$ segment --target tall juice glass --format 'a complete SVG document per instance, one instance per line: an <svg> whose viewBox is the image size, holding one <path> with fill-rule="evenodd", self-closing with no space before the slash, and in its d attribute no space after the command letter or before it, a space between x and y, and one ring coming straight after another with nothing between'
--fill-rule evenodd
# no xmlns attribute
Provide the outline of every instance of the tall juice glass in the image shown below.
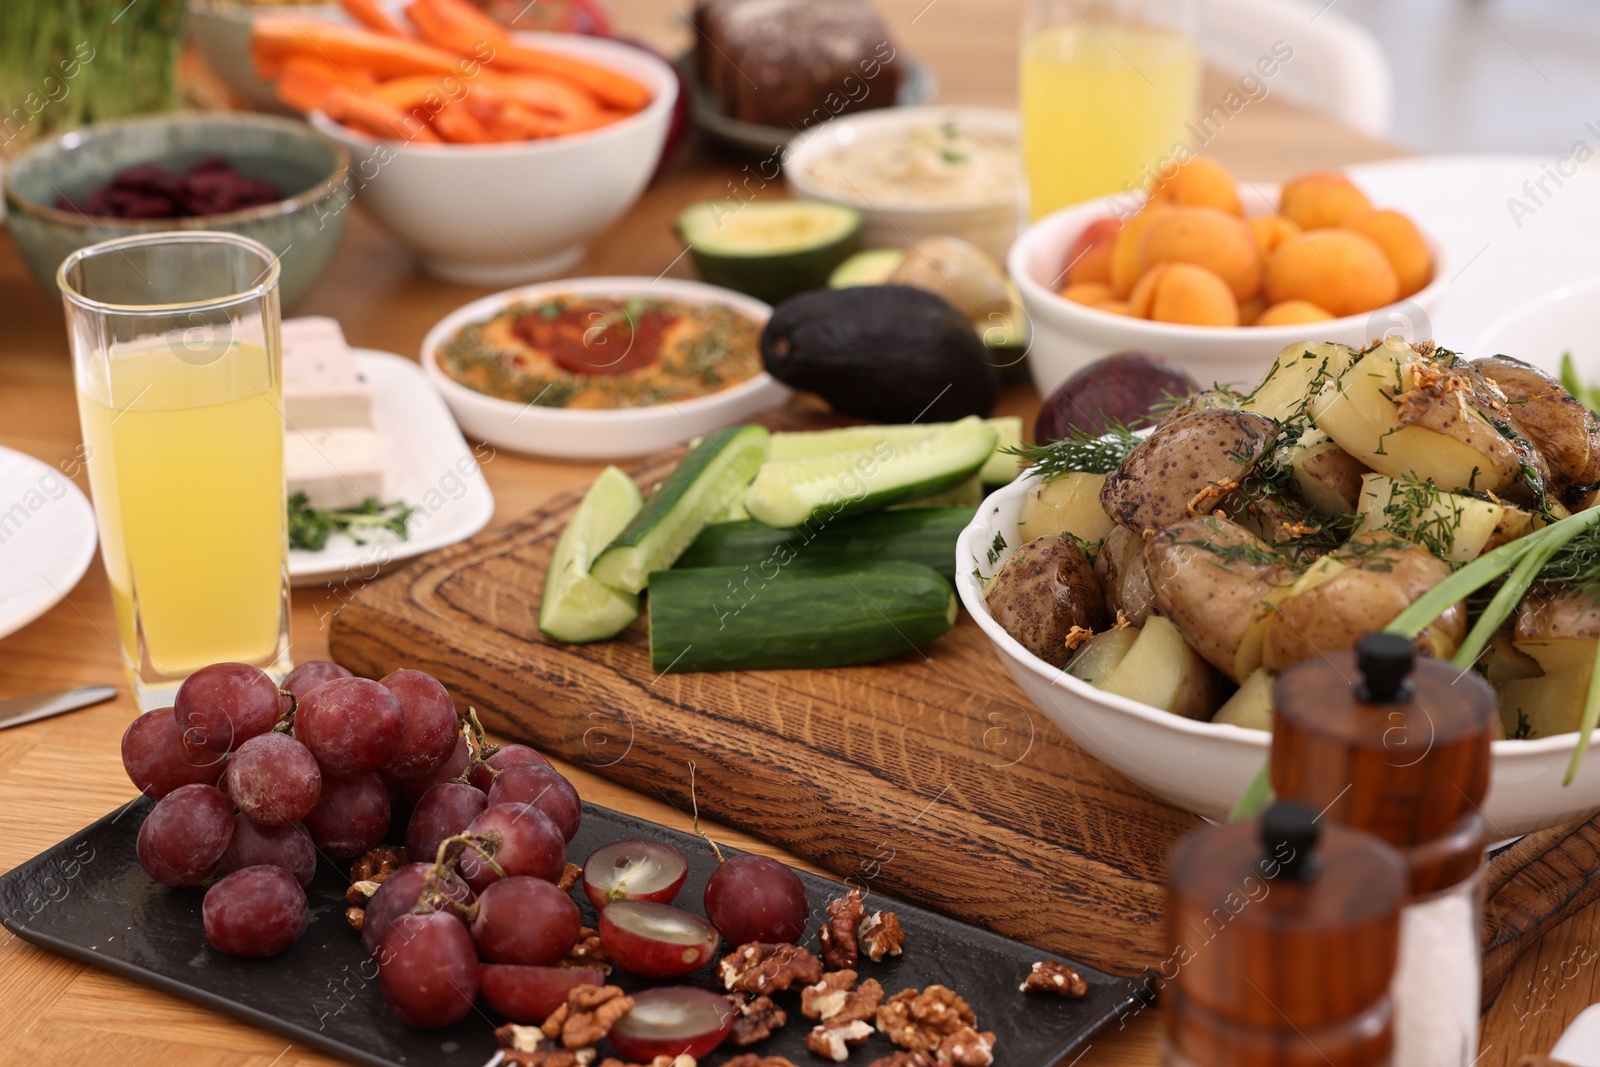
<svg viewBox="0 0 1600 1067"><path fill-rule="evenodd" d="M232 234L195 231L151 234L108 241L75 252L62 263L58 276L65 307L89 476L122 649L141 706L164 705L186 675L209 663L236 660L278 673L288 667L288 599L278 262L266 246Z"/></svg>
<svg viewBox="0 0 1600 1067"><path fill-rule="evenodd" d="M1197 106L1202 65L1198 45L1198 0L1031 0L1024 25L1020 94L1031 217L1035 219L1081 200L1141 188L1164 159L1170 158Z"/></svg>

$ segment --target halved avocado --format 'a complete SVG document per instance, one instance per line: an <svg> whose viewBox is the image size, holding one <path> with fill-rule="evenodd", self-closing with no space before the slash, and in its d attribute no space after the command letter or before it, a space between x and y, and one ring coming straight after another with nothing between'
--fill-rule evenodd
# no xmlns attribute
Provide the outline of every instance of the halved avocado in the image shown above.
<svg viewBox="0 0 1600 1067"><path fill-rule="evenodd" d="M855 253L833 271L828 281L828 286L835 289L862 286L886 284L895 270L904 261L905 253L903 249L870 249Z"/></svg>
<svg viewBox="0 0 1600 1067"><path fill-rule="evenodd" d="M860 248L863 221L858 210L843 205L807 200L779 200L775 201L706 201L689 206L676 217L675 228L690 252L703 279L774 304L801 292L827 286L831 272Z"/></svg>

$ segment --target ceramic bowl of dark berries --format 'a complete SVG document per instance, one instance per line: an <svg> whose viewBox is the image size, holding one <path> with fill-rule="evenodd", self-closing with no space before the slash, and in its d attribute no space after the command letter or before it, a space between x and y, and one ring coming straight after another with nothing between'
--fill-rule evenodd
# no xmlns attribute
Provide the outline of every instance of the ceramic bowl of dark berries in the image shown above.
<svg viewBox="0 0 1600 1067"><path fill-rule="evenodd" d="M261 242L281 257L281 304L287 311L309 291L326 271L342 235L352 187L348 155L341 146L300 122L258 114L182 112L94 124L39 144L6 164L4 198L14 239L32 275L47 292L56 293L55 273L62 260L76 249L116 237L172 230L210 230L237 233Z"/></svg>

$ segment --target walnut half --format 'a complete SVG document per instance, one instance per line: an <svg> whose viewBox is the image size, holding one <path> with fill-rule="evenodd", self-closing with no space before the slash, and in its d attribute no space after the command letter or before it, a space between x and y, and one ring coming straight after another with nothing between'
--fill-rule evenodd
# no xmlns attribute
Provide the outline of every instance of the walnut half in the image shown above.
<svg viewBox="0 0 1600 1067"><path fill-rule="evenodd" d="M865 918L858 931L859 948L874 962L881 962L885 956L901 956L905 940L905 932L896 914L891 912L878 911Z"/></svg>
<svg viewBox="0 0 1600 1067"><path fill-rule="evenodd" d="M858 955L857 930L864 915L861 891L851 888L844 897L832 901L825 907L829 918L819 929L819 936L822 959L826 969L832 971L856 968Z"/></svg>
<svg viewBox="0 0 1600 1067"><path fill-rule="evenodd" d="M569 991L567 1001L559 1007L545 1020L540 1029L545 1037L553 1042L558 1039L567 1050L592 1047L609 1032L613 1025L633 1008L635 1002L618 987L579 985Z"/></svg>
<svg viewBox="0 0 1600 1067"><path fill-rule="evenodd" d="M823 971L821 962L808 950L792 944L773 944L752 942L741 946L719 962L718 973L727 991L761 996L788 989L797 984L812 984L821 979Z"/></svg>
<svg viewBox="0 0 1600 1067"><path fill-rule="evenodd" d="M819 982L802 990L801 1011L809 1018L837 1024L847 1022L872 1019L883 999L883 989L877 979L869 979L857 986L857 973L851 969L826 973Z"/></svg>
<svg viewBox="0 0 1600 1067"><path fill-rule="evenodd" d="M943 1038L935 1053L937 1067L991 1067L994 1061L993 1050L995 1035L991 1032L980 1033L970 1026L959 1029Z"/></svg>
<svg viewBox="0 0 1600 1067"><path fill-rule="evenodd" d="M876 1014L877 1029L887 1035L896 1045L913 1052L933 1052L945 1037L965 1027L976 1027L976 1017L969 1005L954 991L942 985L934 984L919 992L908 988L891 997L881 1005Z"/></svg>
<svg viewBox="0 0 1600 1067"><path fill-rule="evenodd" d="M735 997L728 998L735 1003L737 1013L727 1040L734 1046L743 1047L764 1039L787 1024L787 1013L766 995L745 1001Z"/></svg>
<svg viewBox="0 0 1600 1067"><path fill-rule="evenodd" d="M1023 993L1044 992L1054 993L1064 998L1076 999L1085 996L1089 989L1085 979L1071 967L1052 961L1041 961L1033 964L1030 972L1019 988Z"/></svg>
<svg viewBox="0 0 1600 1067"><path fill-rule="evenodd" d="M873 1026L864 1021L858 1020L842 1023L826 1023L815 1027L806 1037L806 1048L814 1054L838 1062L843 1062L848 1058L850 1049L865 1043L874 1032Z"/></svg>

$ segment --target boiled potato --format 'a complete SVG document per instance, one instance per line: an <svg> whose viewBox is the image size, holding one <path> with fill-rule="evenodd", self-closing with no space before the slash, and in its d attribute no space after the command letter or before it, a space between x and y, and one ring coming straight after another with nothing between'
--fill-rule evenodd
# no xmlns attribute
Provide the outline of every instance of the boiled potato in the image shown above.
<svg viewBox="0 0 1600 1067"><path fill-rule="evenodd" d="M1136 531L1162 529L1196 514L1206 514L1219 507L1270 447L1277 434L1277 425L1265 416L1235 410L1215 409L1194 412L1174 421L1165 422L1129 453L1117 471L1109 475L1101 494L1102 508L1116 521Z"/></svg>
<svg viewBox="0 0 1600 1067"><path fill-rule="evenodd" d="M1519 603L1511 636L1515 650L1536 662L1542 674L1536 677L1514 678L1498 685L1502 721L1508 736L1544 737L1575 731L1580 725L1600 635L1600 599L1583 591L1536 588Z"/></svg>
<svg viewBox="0 0 1600 1067"><path fill-rule="evenodd" d="M1497 687L1501 724L1508 738L1525 739L1547 737L1575 731L1579 728L1592 670L1593 642L1588 642L1590 661L1580 668L1568 672L1510 681Z"/></svg>
<svg viewBox="0 0 1600 1067"><path fill-rule="evenodd" d="M1544 673L1537 660L1517 648L1514 642L1514 630L1512 626L1503 626L1492 635L1479 664L1491 685L1497 688L1509 682L1539 677Z"/></svg>
<svg viewBox="0 0 1600 1067"><path fill-rule="evenodd" d="M1131 626L1121 626L1099 633L1079 647L1067 666L1068 673L1088 683L1097 685L1107 677L1122 661L1140 633L1140 628Z"/></svg>
<svg viewBox="0 0 1600 1067"><path fill-rule="evenodd" d="M1210 516L1188 519L1155 532L1145 547L1145 557L1157 612L1171 620L1195 651L1233 680L1240 681L1261 665L1261 644L1276 601L1286 595L1294 581L1294 570L1264 542L1231 520Z"/></svg>
<svg viewBox="0 0 1600 1067"><path fill-rule="evenodd" d="M1240 409L1264 415L1282 424L1303 414L1310 398L1325 384L1340 377L1354 361L1354 354L1346 344L1322 343L1290 345L1279 354L1259 384L1239 405Z"/></svg>
<svg viewBox="0 0 1600 1067"><path fill-rule="evenodd" d="M1020 510L1017 529L1022 536L1030 539L1046 535L1070 534L1083 542L1092 544L1103 540L1115 525L1100 505L1100 494L1106 479L1106 475L1083 472L1071 472L1040 485L1026 495Z"/></svg>
<svg viewBox="0 0 1600 1067"><path fill-rule="evenodd" d="M1360 532L1388 531L1399 537L1422 545L1443 559L1466 563L1480 555L1500 524L1506 508L1501 504L1440 490L1431 485L1410 479L1394 479L1382 474L1368 474L1363 478L1358 510Z"/></svg>
<svg viewBox="0 0 1600 1067"><path fill-rule="evenodd" d="M1146 563L1144 540L1124 526L1115 526L1104 541L1094 563L1094 572L1104 595L1108 612L1121 617L1134 626L1142 626L1154 607L1154 597Z"/></svg>
<svg viewBox="0 0 1600 1067"><path fill-rule="evenodd" d="M1304 501L1319 515L1334 516L1354 511L1360 499L1362 478L1371 472L1366 466L1340 448L1320 431L1313 428L1306 431L1287 453L1287 460L1291 468L1293 485Z"/></svg>
<svg viewBox="0 0 1600 1067"><path fill-rule="evenodd" d="M1219 687L1211 666L1192 649L1170 621L1159 616L1151 616L1119 663L1096 687L1190 719L1208 719L1217 706Z"/></svg>
<svg viewBox="0 0 1600 1067"><path fill-rule="evenodd" d="M1258 669L1246 678L1235 692L1217 711L1213 717L1213 722L1229 724L1245 728L1272 732L1272 689L1277 677L1264 669Z"/></svg>
<svg viewBox="0 0 1600 1067"><path fill-rule="evenodd" d="M1065 641L1073 629L1099 631L1111 623L1090 563L1071 537L1047 536L1031 540L1018 549L986 585L985 599L993 618L1028 651L1058 668L1066 665L1072 654Z"/></svg>
<svg viewBox="0 0 1600 1067"><path fill-rule="evenodd" d="M1553 377L1538 368L1506 356L1497 356L1471 364L1506 396L1508 416L1547 461L1554 485L1558 491L1600 483L1600 421Z"/></svg>
<svg viewBox="0 0 1600 1067"><path fill-rule="evenodd" d="M1307 406L1315 425L1349 454L1377 472L1396 478L1428 479L1443 490L1469 489L1503 495L1522 474L1525 455L1494 426L1483 413L1466 402L1462 391L1444 391L1436 384L1422 384L1454 370L1437 366L1401 338L1391 337L1362 357L1335 382L1325 385Z"/></svg>

